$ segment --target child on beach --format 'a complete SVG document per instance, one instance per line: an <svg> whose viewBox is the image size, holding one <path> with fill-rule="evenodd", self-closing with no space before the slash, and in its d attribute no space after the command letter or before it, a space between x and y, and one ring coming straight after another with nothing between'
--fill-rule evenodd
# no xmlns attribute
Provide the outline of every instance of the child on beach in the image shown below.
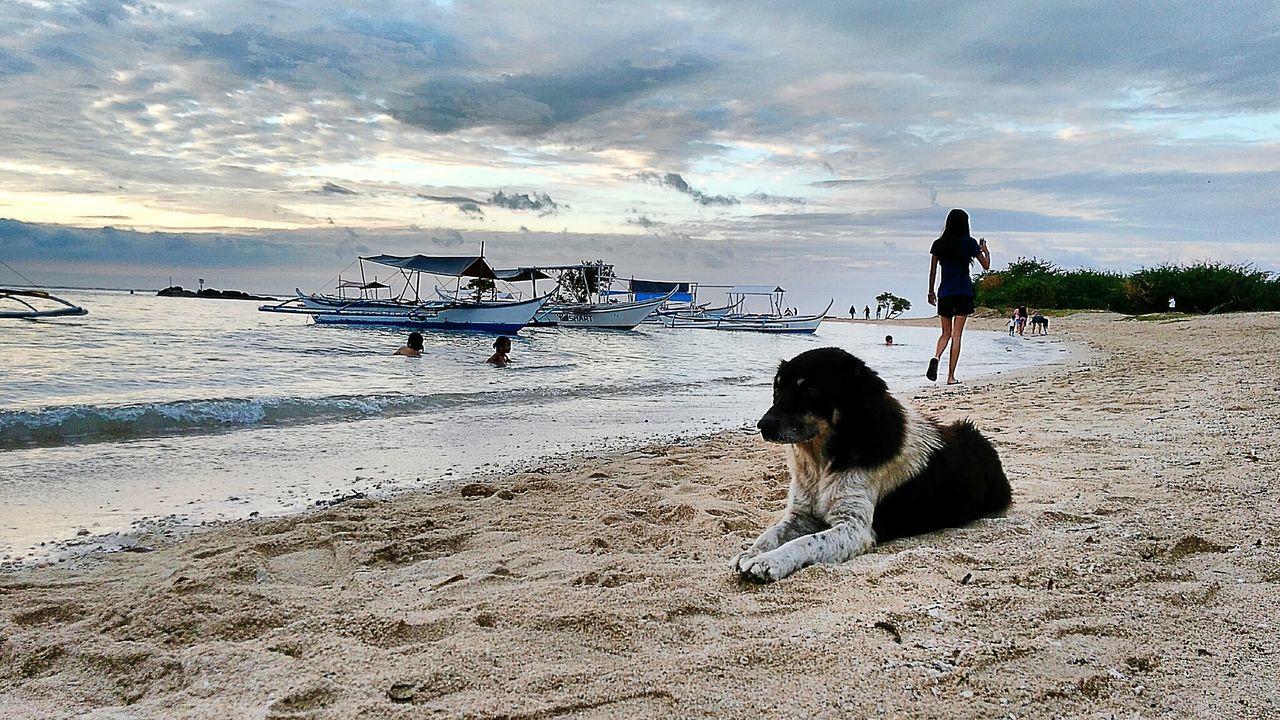
<svg viewBox="0 0 1280 720"><path fill-rule="evenodd" d="M405 346L400 348L393 353L392 355L419 358L424 347L423 336L417 332L412 332L409 335Z"/></svg>
<svg viewBox="0 0 1280 720"><path fill-rule="evenodd" d="M969 273L970 264L976 257L985 271L990 269L990 255L984 239L976 241L970 235L969 215L959 208L949 211L942 234L930 248L931 259L929 277L928 303L936 306L941 326L941 333L934 356L929 362L926 378L936 382L939 359L950 344L950 354L947 384L958 384L955 374L961 349L961 338L968 315L973 312L975 292ZM934 290L941 265L941 281Z"/></svg>
<svg viewBox="0 0 1280 720"><path fill-rule="evenodd" d="M493 344L495 351L492 356L488 358L487 363L500 367L504 367L510 363L509 353L511 348L511 340L507 337L503 336L495 340Z"/></svg>

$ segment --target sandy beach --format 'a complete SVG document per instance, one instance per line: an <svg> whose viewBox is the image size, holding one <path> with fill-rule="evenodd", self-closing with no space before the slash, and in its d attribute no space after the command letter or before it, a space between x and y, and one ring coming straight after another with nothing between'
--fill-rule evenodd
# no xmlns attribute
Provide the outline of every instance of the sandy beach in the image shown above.
<svg viewBox="0 0 1280 720"><path fill-rule="evenodd" d="M889 544L843 565L811 567L780 583L760 587L736 580L726 565L782 508L786 486L782 450L744 432L556 464L385 501L358 499L302 515L212 528L177 541L141 537L145 552L114 553L0 575L0 718L503 718L782 717L1007 718L1280 718L1280 442L1280 383L1272 369L1280 314L1247 314L1141 321L1103 313L1055 318L1049 340L1079 347L1063 364L920 391L902 399L945 421L970 417L997 445L1015 490L1007 517Z"/></svg>

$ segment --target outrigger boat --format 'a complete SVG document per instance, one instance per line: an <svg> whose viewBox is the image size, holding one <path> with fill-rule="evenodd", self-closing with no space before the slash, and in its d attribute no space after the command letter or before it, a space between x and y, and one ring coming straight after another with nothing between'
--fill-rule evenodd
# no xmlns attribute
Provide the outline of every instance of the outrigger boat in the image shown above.
<svg viewBox="0 0 1280 720"><path fill-rule="evenodd" d="M40 319L45 318L88 315L88 310L51 294L44 290L0 288L0 319Z"/></svg>
<svg viewBox="0 0 1280 720"><path fill-rule="evenodd" d="M573 292L577 300L548 303L534 318L533 325L620 330L632 330L659 308L674 294L674 289L660 296L628 301L609 300L609 288L613 280L612 266L602 263L585 263L573 265L525 267L496 271L498 279L507 282L531 282L535 295L537 290L536 284L539 279L555 279L546 272L558 272L557 292L562 295ZM580 286L575 289L563 287L570 273L575 273Z"/></svg>
<svg viewBox="0 0 1280 720"><path fill-rule="evenodd" d="M339 295L307 294L297 291L297 296L277 304L260 306L259 311L310 315L317 324L370 325L395 326L419 329L452 329L513 334L528 324L548 300L546 295L522 301L487 301L479 299L479 290L474 299L463 299L460 294L448 299L425 299L420 294L422 274L451 277L460 278L497 279L494 270L483 257L378 255L359 258L362 282L339 282ZM389 288L385 283L365 281L364 262L398 269L404 282L398 295L389 292L386 298L377 298L377 290ZM344 290L354 288L360 291L358 297L347 297Z"/></svg>
<svg viewBox="0 0 1280 720"><path fill-rule="evenodd" d="M734 305L713 306L709 303L697 303L698 283L684 282L652 281L633 279L630 282L631 295L636 299L648 299L666 292L672 292L667 301L652 315L645 319L647 323L664 324L666 318L681 316L720 317L734 310Z"/></svg>
<svg viewBox="0 0 1280 720"><path fill-rule="evenodd" d="M820 313L811 315L799 315L784 307L783 300L786 290L777 286L702 286L707 287L727 287L729 304L722 308L695 308L688 310L674 310L661 313L659 319L664 327L675 328L687 328L774 333L809 334L816 332L833 301ZM747 297L769 297L770 313L752 313L743 311Z"/></svg>

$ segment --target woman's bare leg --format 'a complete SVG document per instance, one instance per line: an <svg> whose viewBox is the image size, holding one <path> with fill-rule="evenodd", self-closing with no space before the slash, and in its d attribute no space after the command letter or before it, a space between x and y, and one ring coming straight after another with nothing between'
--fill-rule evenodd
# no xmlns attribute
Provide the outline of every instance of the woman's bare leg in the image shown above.
<svg viewBox="0 0 1280 720"><path fill-rule="evenodd" d="M941 324L941 335L936 345L935 358L941 358L943 353L952 337L952 322L953 318L939 316Z"/></svg>
<svg viewBox="0 0 1280 720"><path fill-rule="evenodd" d="M967 316L959 315L954 318L954 327L951 337L951 344L947 384L954 384L958 382L955 376L956 369L961 350L961 342L964 327L967 321Z"/></svg>

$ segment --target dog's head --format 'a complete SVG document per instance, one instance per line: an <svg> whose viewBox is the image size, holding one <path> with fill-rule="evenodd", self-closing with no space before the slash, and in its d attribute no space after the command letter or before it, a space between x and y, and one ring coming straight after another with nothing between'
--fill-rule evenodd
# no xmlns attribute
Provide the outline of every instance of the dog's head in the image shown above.
<svg viewBox="0 0 1280 720"><path fill-rule="evenodd" d="M859 359L840 348L828 347L804 352L789 361L780 363L773 382L773 404L757 424L763 438L770 442L794 444L827 437L840 425L861 425L869 419L858 415L867 415L870 406L879 404L887 395L887 387L882 379Z"/></svg>

